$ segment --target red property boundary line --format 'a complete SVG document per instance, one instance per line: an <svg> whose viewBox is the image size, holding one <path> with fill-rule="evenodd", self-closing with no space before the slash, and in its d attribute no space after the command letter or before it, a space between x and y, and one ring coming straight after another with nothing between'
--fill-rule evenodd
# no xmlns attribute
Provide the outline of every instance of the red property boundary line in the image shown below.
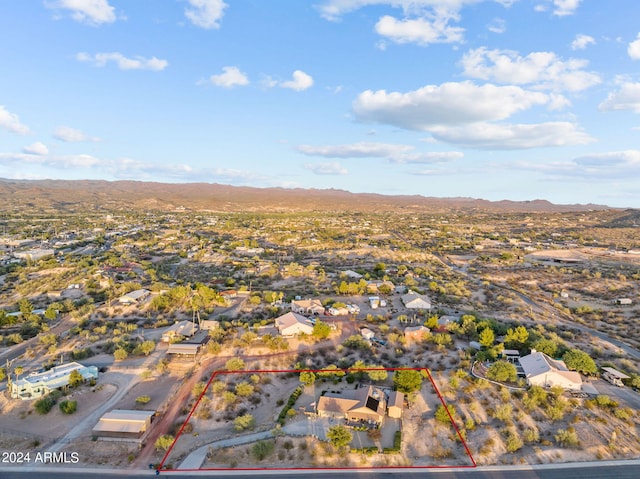
<svg viewBox="0 0 640 479"><path fill-rule="evenodd" d="M372 467L291 467L287 468L269 467L202 468L168 469L163 468L169 456L202 399L206 394L213 380L219 375L242 374L279 374L309 372L316 373L322 372L337 373L364 372L368 371L381 370L394 372L409 370L421 372L426 372L432 386L445 409L453 427L472 465L460 465L456 466L444 465L412 466L379 466L374 469L465 469L476 468L477 464L458 426L454 420L441 393L428 368L348 368L344 369L336 368L335 370L317 369L273 370L241 370L237 371L221 370L214 372L183 423L171 445L167 450L156 469L156 474L167 472L228 471L247 471L310 470L370 470Z"/></svg>

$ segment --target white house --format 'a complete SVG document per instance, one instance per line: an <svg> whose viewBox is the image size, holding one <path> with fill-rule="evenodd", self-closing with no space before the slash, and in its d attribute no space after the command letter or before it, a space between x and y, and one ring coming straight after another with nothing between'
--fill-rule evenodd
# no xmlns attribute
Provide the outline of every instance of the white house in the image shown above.
<svg viewBox="0 0 640 479"><path fill-rule="evenodd" d="M346 276L347 278L354 279L358 280L363 278L363 275L351 270L346 270L341 273L341 276Z"/></svg>
<svg viewBox="0 0 640 479"><path fill-rule="evenodd" d="M580 391L582 386L582 380L580 374L574 371L569 371L564 362L560 360L556 360L552 359L544 353L533 350L530 354L519 359L520 364L524 372L527 383L531 386L536 385L546 387L560 386L566 389Z"/></svg>
<svg viewBox="0 0 640 479"><path fill-rule="evenodd" d="M149 296L150 291L145 289L137 289L139 290L132 291L122 296L117 301L122 304L134 304L139 302L143 300Z"/></svg>
<svg viewBox="0 0 640 479"><path fill-rule="evenodd" d="M316 299L307 299L303 300L295 300L291 302L291 308L292 312L299 314L317 314L319 315L323 313L325 309L320 300Z"/></svg>
<svg viewBox="0 0 640 479"><path fill-rule="evenodd" d="M84 381L87 381L98 378L98 371L96 366L92 366L86 367L79 363L75 362L65 364L56 366L49 370L42 372L29 374L28 376L11 382L9 386L11 397L26 400L35 399L44 396L54 390L68 386L72 372L77 370L81 375Z"/></svg>
<svg viewBox="0 0 640 479"><path fill-rule="evenodd" d="M410 291L401 297L402 301L406 308L411 309L431 309L431 304L429 299L426 295L421 295L412 291Z"/></svg>
<svg viewBox="0 0 640 479"><path fill-rule="evenodd" d="M313 324L309 319L294 312L289 312L275 319L275 324L281 335L287 337L292 337L299 334L313 334Z"/></svg>
<svg viewBox="0 0 640 479"><path fill-rule="evenodd" d="M375 335L374 331L373 331L368 328L362 328L360 331L361 336L368 340L372 340L373 339Z"/></svg>

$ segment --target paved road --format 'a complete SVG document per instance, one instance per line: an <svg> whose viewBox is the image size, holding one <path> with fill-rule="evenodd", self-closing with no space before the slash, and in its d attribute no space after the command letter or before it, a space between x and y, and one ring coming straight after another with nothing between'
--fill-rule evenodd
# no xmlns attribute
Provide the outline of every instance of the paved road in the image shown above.
<svg viewBox="0 0 640 479"><path fill-rule="evenodd" d="M351 471L347 470L325 471L233 471L205 471L193 473L163 472L160 476L180 479L194 477L215 477L223 479L249 479L258 476L272 477L277 476L291 478L335 479L336 477L350 479L413 479L417 478L448 479L605 479L609 478L622 479L639 479L640 461L607 463L583 463L579 466L573 465L491 467L473 469L443 470L408 469ZM0 467L0 474L3 479L120 479L124 477L131 479L147 479L155 476L155 472L148 470L115 471L75 468L67 466L63 468L52 468L47 471L42 469L18 468L4 469Z"/></svg>

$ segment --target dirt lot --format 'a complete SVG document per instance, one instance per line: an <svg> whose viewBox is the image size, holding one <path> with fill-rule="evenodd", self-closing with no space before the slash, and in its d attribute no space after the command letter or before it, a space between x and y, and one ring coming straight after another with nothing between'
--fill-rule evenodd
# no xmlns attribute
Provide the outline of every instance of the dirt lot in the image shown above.
<svg viewBox="0 0 640 479"><path fill-rule="evenodd" d="M0 395L0 410L2 414L0 421L0 431L9 436L18 438L22 437L37 439L42 444L48 443L65 435L78 422L89 415L112 395L117 390L116 386L109 384L99 384L94 387L84 386L59 399L58 403L66 399L74 400L78 402L77 410L72 417L63 414L56 405L47 415L41 415L36 412L34 406L35 401L23 401L10 399L4 394Z"/></svg>

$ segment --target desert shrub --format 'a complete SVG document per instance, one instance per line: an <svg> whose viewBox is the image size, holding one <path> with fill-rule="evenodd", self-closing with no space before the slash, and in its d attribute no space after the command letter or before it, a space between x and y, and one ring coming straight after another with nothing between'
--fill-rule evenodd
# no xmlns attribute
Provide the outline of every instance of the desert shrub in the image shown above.
<svg viewBox="0 0 640 479"><path fill-rule="evenodd" d="M451 420L450 415L455 421L457 413L454 406L450 404L445 408L442 404L438 407L435 413L435 417L437 421L443 424L447 425L451 425ZM448 414L447 412L448 409Z"/></svg>
<svg viewBox="0 0 640 479"><path fill-rule="evenodd" d="M627 407L623 408L619 407L616 407L613 411L615 417L624 421L628 421L632 416L633 415L633 411L632 409Z"/></svg>
<svg viewBox="0 0 640 479"><path fill-rule="evenodd" d="M61 402L60 401L59 407L62 412L67 415L72 414L77 411L77 401L73 400L66 400Z"/></svg>
<svg viewBox="0 0 640 479"><path fill-rule="evenodd" d="M599 407L604 408L614 408L618 406L618 403L610 398L609 396L605 395L598 395L596 398L596 402Z"/></svg>
<svg viewBox="0 0 640 479"><path fill-rule="evenodd" d="M56 403L56 399L50 396L46 396L38 400L34 405L35 409L39 414L44 415L48 413L53 407Z"/></svg>
<svg viewBox="0 0 640 479"><path fill-rule="evenodd" d="M268 441L259 441L252 446L251 452L257 460L261 461L271 454L272 454L275 448L275 442L270 440Z"/></svg>
<svg viewBox="0 0 640 479"><path fill-rule="evenodd" d="M248 429L252 429L255 425L255 419L252 415L248 413L237 417L234 421L234 429L237 431L242 431Z"/></svg>
<svg viewBox="0 0 640 479"><path fill-rule="evenodd" d="M528 443L534 443L539 441L540 440L539 431L535 428L528 428L523 432L523 436L524 440Z"/></svg>
<svg viewBox="0 0 640 479"><path fill-rule="evenodd" d="M504 422L509 422L512 420L513 412L513 406L509 403L504 403L497 406L494 413L494 417Z"/></svg>
<svg viewBox="0 0 640 479"><path fill-rule="evenodd" d="M165 451L170 447L174 440L174 436L170 435L162 435L156 440L155 445L156 450L163 450Z"/></svg>
<svg viewBox="0 0 640 479"><path fill-rule="evenodd" d="M555 435L554 434L554 438L557 444L563 447L574 447L578 446L580 442L574 428L569 427L571 428L565 429L559 429Z"/></svg>
<svg viewBox="0 0 640 479"><path fill-rule="evenodd" d="M512 453L517 451L523 447L523 442L519 435L514 430L510 430L507 434L505 441L505 446L508 452L512 452Z"/></svg>

